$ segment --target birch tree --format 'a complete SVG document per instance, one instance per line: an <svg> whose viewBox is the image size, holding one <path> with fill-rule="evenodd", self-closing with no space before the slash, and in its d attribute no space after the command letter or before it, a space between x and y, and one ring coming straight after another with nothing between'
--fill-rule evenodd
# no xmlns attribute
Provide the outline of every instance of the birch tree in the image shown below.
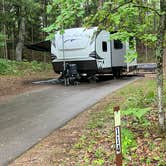
<svg viewBox="0 0 166 166"><path fill-rule="evenodd" d="M158 100L159 118L159 124L161 131L164 131L165 129L165 112L163 106L163 71L164 67L163 65L164 49L166 30L166 0L160 0L160 14L161 12L159 19L159 24L157 38L156 49L157 67L157 86Z"/></svg>

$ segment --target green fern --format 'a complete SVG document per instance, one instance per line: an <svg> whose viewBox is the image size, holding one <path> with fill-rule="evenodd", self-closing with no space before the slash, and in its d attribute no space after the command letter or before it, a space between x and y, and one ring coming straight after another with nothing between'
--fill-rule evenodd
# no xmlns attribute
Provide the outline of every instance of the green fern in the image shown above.
<svg viewBox="0 0 166 166"><path fill-rule="evenodd" d="M131 116L137 119L140 124L142 122L145 121L146 117L145 119L145 115L152 109L150 108L130 108L126 110L124 110L122 111L122 115L127 116Z"/></svg>
<svg viewBox="0 0 166 166"><path fill-rule="evenodd" d="M124 155L128 153L129 152L131 148L136 148L137 146L133 133L128 129L124 128L122 128L122 133L121 131L122 139L122 151Z"/></svg>

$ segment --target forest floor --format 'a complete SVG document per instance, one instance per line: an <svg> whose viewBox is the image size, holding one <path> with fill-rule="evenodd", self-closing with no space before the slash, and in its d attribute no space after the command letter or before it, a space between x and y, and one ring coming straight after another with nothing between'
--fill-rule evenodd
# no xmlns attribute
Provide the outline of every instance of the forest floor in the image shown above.
<svg viewBox="0 0 166 166"><path fill-rule="evenodd" d="M155 100L155 80L153 76L143 78L130 85L129 85L106 97L98 103L69 122L63 127L55 131L36 145L22 155L10 164L10 166L77 166L75 165L83 166L87 166L91 165L98 166L102 165L107 166L114 166L115 162L114 123L113 107L119 105L122 111L122 136L123 158L123 165L128 166L164 166L166 158L166 137L165 133L161 134L158 132L157 123L157 112Z"/></svg>
<svg viewBox="0 0 166 166"><path fill-rule="evenodd" d="M23 93L27 91L29 91L40 88L42 88L44 87L40 85L36 85L32 84L32 81L39 80L43 80L51 78L56 78L57 76L52 70L50 71L45 71L33 73L29 73L19 76L4 75L0 75L0 102L7 100L13 96L18 94Z"/></svg>

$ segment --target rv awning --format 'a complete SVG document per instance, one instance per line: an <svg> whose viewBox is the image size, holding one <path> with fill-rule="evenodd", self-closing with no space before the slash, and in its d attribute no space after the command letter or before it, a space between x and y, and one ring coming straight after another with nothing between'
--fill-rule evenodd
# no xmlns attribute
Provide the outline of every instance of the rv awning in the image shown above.
<svg viewBox="0 0 166 166"><path fill-rule="evenodd" d="M25 44L25 46L29 49L39 51L47 52L51 52L51 42L49 41L42 41L37 43L31 44Z"/></svg>

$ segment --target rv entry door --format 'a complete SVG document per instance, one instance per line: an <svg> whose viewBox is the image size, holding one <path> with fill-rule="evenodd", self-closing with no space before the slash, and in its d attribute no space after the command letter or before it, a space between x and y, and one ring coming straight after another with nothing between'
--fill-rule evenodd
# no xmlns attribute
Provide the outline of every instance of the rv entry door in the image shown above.
<svg viewBox="0 0 166 166"><path fill-rule="evenodd" d="M125 66L125 57L124 57L126 53L125 51L126 49L126 45L119 40L112 40L111 44L112 46L112 67L120 67Z"/></svg>
<svg viewBox="0 0 166 166"><path fill-rule="evenodd" d="M100 58L101 59L97 59L98 68L107 69L105 68L110 68L111 66L111 51L110 36L109 32L103 31L101 31L98 35L96 39L96 51L98 55Z"/></svg>

